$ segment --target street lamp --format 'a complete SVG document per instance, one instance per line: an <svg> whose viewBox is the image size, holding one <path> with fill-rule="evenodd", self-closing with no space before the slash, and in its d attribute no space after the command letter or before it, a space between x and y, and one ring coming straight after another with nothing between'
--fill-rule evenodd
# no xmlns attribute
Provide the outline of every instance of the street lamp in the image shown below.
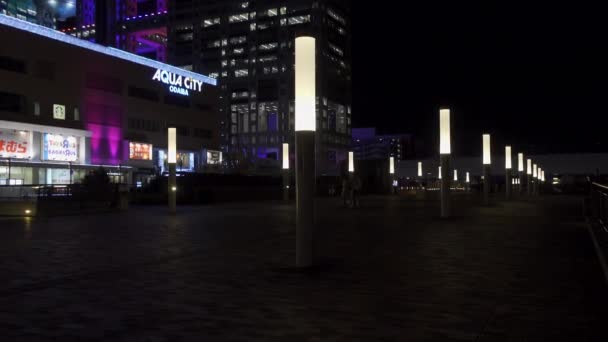
<svg viewBox="0 0 608 342"><path fill-rule="evenodd" d="M353 173L355 172L354 161L354 152L350 151L349 153L348 151L348 171L349 173Z"/></svg>
<svg viewBox="0 0 608 342"><path fill-rule="evenodd" d="M289 161L290 163L289 156L289 143L282 143L282 167L283 173L282 171L283 177L283 200L288 203L289 199L289 189L290 179L289 168L290 168Z"/></svg>
<svg viewBox="0 0 608 342"><path fill-rule="evenodd" d="M177 188L176 181L176 172L177 150L177 133L175 127L168 127L168 154L167 159L169 171L168 186L169 189L168 194L168 202L169 210L170 214L176 214L176 192Z"/></svg>
<svg viewBox="0 0 608 342"><path fill-rule="evenodd" d="M490 134L482 134L483 154L483 175L484 173L483 188L484 192L483 196L484 204L489 205L490 180L491 158L491 149Z"/></svg>
<svg viewBox="0 0 608 342"><path fill-rule="evenodd" d="M526 175L527 189L527 194L530 195L531 195L532 190L531 185L532 187L532 160L528 158L527 161Z"/></svg>
<svg viewBox="0 0 608 342"><path fill-rule="evenodd" d="M518 153L518 182L517 182L519 190L519 193L521 196L523 189L521 186L521 179L523 178L524 172L524 154L522 153Z"/></svg>
<svg viewBox="0 0 608 342"><path fill-rule="evenodd" d="M540 194L540 187L542 180L542 168L540 167L538 167L537 176L537 184L538 182L537 189L537 195Z"/></svg>
<svg viewBox="0 0 608 342"><path fill-rule="evenodd" d="M537 191L538 166L534 162L533 167L532 175L533 181L533 187L532 192L533 190L533 195L536 195Z"/></svg>
<svg viewBox="0 0 608 342"><path fill-rule="evenodd" d="M505 146L505 195L507 200L511 198L512 186L511 177L512 161L511 150L511 146Z"/></svg>
<svg viewBox="0 0 608 342"><path fill-rule="evenodd" d="M448 175L448 171L450 168L451 140L450 131L450 109L444 108L440 110L440 168L441 190L441 217L445 218L450 217L451 213L450 197L450 179Z"/></svg>
<svg viewBox="0 0 608 342"><path fill-rule="evenodd" d="M315 154L316 108L316 38L304 36L295 38L295 112L296 160L296 267L312 267L313 259L314 197L313 191L315 182Z"/></svg>

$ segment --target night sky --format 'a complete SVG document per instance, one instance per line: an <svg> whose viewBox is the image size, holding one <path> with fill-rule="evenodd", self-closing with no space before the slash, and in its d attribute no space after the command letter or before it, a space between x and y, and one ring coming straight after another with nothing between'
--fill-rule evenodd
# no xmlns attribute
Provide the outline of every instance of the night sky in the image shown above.
<svg viewBox="0 0 608 342"><path fill-rule="evenodd" d="M599 5L590 6L575 2L515 6L513 2L473 4L456 1L446 3L433 1L399 2L399 6L373 6L367 2L353 1L353 67L354 127L377 127L381 133L412 133L424 155L438 152L438 109L442 104L452 109L452 148L455 155L479 155L481 151L481 133L492 132L493 150L497 152L506 143L513 144L515 151L535 153L608 151L608 126L603 124L608 108L605 98L608 94L607 22Z"/></svg>

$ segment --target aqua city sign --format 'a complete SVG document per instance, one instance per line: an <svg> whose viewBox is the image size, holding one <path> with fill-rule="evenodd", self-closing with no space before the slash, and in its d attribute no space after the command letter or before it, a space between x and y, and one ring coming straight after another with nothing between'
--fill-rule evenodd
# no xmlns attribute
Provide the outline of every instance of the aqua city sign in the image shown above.
<svg viewBox="0 0 608 342"><path fill-rule="evenodd" d="M190 91L202 92L203 81L197 80L190 77L186 77L161 69L157 69L153 77L153 80L161 82L169 86L169 91L172 93L188 96Z"/></svg>

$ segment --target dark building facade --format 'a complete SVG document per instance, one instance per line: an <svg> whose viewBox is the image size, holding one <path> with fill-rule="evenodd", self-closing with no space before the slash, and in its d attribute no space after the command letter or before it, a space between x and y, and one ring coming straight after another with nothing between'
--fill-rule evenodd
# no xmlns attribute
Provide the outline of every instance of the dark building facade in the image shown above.
<svg viewBox="0 0 608 342"><path fill-rule="evenodd" d="M313 35L317 40L317 169L319 173L336 172L341 161L347 158L346 152L351 141L351 44L350 1L311 0L295 1L240 1L226 0L220 1L203 0L199 1L169 1L168 63L218 78L221 95L221 109L223 116L221 123L222 148L230 160L229 167L243 159L259 164L278 165L282 142L290 143L293 155L294 131L294 38L301 34Z"/></svg>
<svg viewBox="0 0 608 342"><path fill-rule="evenodd" d="M407 159L413 157L413 147L412 136L408 134L398 134L378 135L375 128L352 128L352 148L356 160L385 160L390 157L394 157L398 161Z"/></svg>

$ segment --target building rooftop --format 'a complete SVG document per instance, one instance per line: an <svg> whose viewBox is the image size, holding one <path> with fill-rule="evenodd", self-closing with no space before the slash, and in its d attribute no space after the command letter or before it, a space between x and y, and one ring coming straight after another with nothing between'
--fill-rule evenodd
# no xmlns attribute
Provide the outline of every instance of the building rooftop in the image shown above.
<svg viewBox="0 0 608 342"><path fill-rule="evenodd" d="M72 36L52 29L12 17L6 15L0 14L0 24L21 30L29 32L33 34L51 39L106 55L134 63L152 68L165 70L180 76L191 78L212 86L217 86L217 80L213 78L153 60L114 48L100 45L81 39Z"/></svg>

